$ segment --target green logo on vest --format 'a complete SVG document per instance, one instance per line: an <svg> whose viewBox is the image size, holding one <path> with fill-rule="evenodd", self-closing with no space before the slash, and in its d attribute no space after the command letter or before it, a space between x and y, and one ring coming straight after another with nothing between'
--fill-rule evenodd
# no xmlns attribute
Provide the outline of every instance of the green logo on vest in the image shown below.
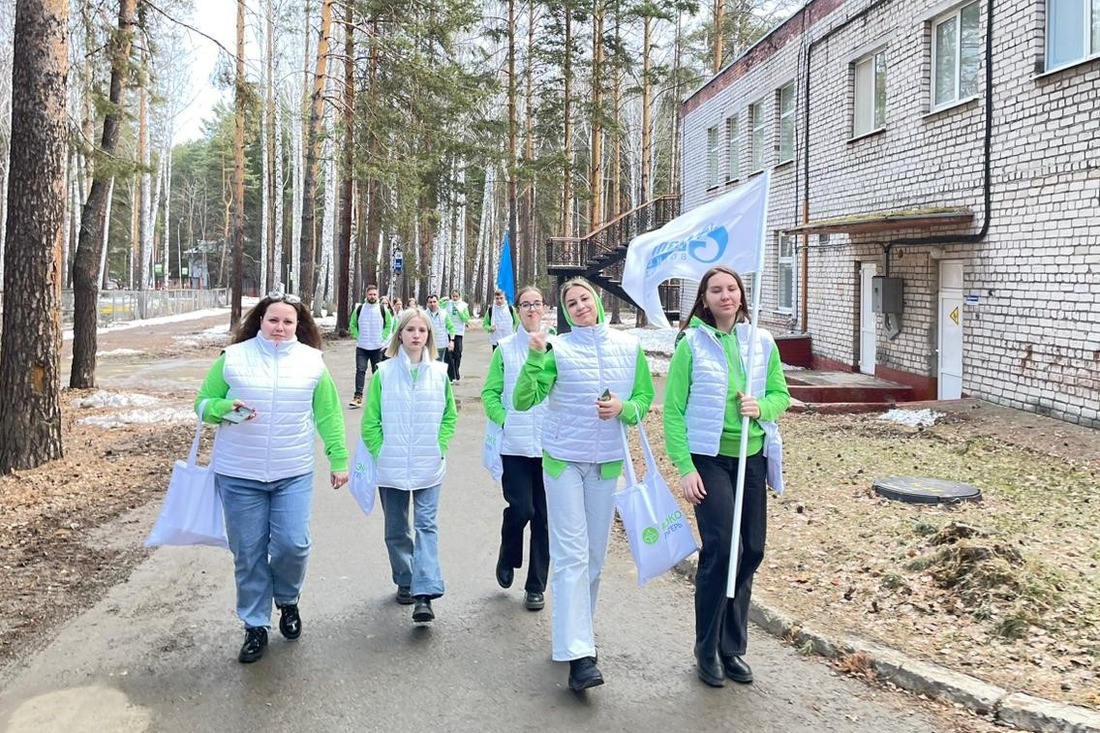
<svg viewBox="0 0 1100 733"><path fill-rule="evenodd" d="M645 529L642 534L642 539L645 544L652 545L658 541L660 537L660 533L656 527L651 526Z"/></svg>

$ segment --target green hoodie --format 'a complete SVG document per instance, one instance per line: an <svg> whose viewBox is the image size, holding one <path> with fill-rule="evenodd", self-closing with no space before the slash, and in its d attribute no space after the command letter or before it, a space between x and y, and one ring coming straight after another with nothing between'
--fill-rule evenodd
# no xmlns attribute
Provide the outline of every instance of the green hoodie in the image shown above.
<svg viewBox="0 0 1100 733"><path fill-rule="evenodd" d="M384 346L386 341L389 337L394 324L394 318L388 306L382 305L380 308L383 319L382 337ZM350 320L349 327L352 338L358 339L359 335L359 317L363 303L360 303L353 311Z"/></svg>
<svg viewBox="0 0 1100 733"><path fill-rule="evenodd" d="M680 338L671 360L665 388L663 419L666 452L682 476L696 471L688 444L685 412L693 374L693 356L690 342L685 338ZM725 407L722 433L719 446L719 456L739 457L742 418L737 391L744 391L745 380L736 333L726 333L710 326L698 318L692 318L689 327L706 329L716 335L725 353L729 371L729 386ZM790 397L777 347L770 356L764 397L757 400L761 414L759 420L774 421L789 407ZM753 455L763 448L764 431L755 418L749 424L748 455Z"/></svg>
<svg viewBox="0 0 1100 733"><path fill-rule="evenodd" d="M514 407L518 410L526 410L546 399L557 378L557 368L552 349L548 347L545 353L531 350L517 380L513 396ZM651 373L643 350L639 346L634 381L630 397L622 400L623 408L618 419L629 425L637 424L647 413L655 395ZM568 463L543 452L543 469L553 478L559 477ZM603 479L617 478L623 471L623 460L600 464L600 474ZM597 324L605 324L606 317L601 300L592 288L586 285L597 305ZM567 311L564 316L571 327L576 327ZM564 308L564 302L559 306Z"/></svg>

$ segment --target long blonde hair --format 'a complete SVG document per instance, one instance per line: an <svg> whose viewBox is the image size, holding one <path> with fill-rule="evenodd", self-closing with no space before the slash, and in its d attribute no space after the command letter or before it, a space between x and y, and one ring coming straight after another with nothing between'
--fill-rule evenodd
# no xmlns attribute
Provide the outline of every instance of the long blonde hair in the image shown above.
<svg viewBox="0 0 1100 733"><path fill-rule="evenodd" d="M412 319L419 317L427 328L428 334L425 347L428 351L429 360L435 359L437 355L432 324L424 311L419 308L413 307L402 311L385 353L389 359L398 355L401 344L400 334Z"/></svg>

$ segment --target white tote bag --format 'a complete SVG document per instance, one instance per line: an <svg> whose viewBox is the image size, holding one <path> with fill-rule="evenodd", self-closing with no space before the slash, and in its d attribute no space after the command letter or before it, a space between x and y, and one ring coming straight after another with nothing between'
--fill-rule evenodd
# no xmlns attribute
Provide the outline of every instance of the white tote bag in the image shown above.
<svg viewBox="0 0 1100 733"><path fill-rule="evenodd" d="M377 466L373 457L360 436L353 460L352 470L349 477L349 491L363 512L368 516L372 513L375 503L378 479L377 474Z"/></svg>
<svg viewBox="0 0 1100 733"><path fill-rule="evenodd" d="M174 463L170 482L160 514L145 544L149 547L167 545L210 545L228 548L223 509L215 487L215 477L211 466L197 466L197 456L203 424L202 415L206 404L205 400L199 407L199 418L190 452L187 461L178 460Z"/></svg>
<svg viewBox="0 0 1100 733"><path fill-rule="evenodd" d="M483 444L482 461L483 465L490 474L494 481L500 482L503 474L503 465L500 451L503 438L503 427L490 420L486 420L486 426Z"/></svg>
<svg viewBox="0 0 1100 733"><path fill-rule="evenodd" d="M627 438L627 426L623 425L622 436L626 460L627 487L615 494L615 504L627 535L632 555L638 571L639 585L666 572L698 550L699 546L681 509L658 470L643 427L639 422L640 439L646 466L646 474L643 480L638 480L629 456L629 446Z"/></svg>

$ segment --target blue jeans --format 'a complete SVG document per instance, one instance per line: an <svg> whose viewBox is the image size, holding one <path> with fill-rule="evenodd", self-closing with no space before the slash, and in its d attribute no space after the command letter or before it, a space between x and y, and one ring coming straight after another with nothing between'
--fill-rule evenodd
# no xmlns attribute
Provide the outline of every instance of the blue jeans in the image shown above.
<svg viewBox="0 0 1100 733"><path fill-rule="evenodd" d="M228 541L234 558L237 599L237 614L246 627L269 627L273 600L278 605L297 603L303 582L311 543L309 529L312 499L312 473L270 482L264 482L215 474L215 484L224 507Z"/></svg>
<svg viewBox="0 0 1100 733"><path fill-rule="evenodd" d="M444 584L438 556L438 539L437 514L441 485L411 491L379 486L379 495L385 518L385 541L390 561L393 581L398 587L409 587L413 596L423 595L433 599L443 596ZM408 509L410 494L414 505L413 532L410 529Z"/></svg>

